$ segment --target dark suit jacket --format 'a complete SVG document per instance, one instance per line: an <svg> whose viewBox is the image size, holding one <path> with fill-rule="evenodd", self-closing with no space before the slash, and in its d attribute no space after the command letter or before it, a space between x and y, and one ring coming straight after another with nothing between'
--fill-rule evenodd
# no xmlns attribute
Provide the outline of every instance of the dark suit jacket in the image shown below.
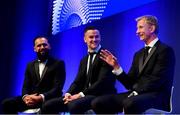
<svg viewBox="0 0 180 115"><path fill-rule="evenodd" d="M152 48L150 53L146 59L143 66L143 49L135 53L133 60L133 62L129 72L127 74L124 72L117 77L124 85L127 89L137 91L139 95L140 94L151 92L157 92L158 94L158 96L163 96L159 99L165 100L162 102L164 102L163 107L159 107L162 109L168 110L169 108L169 100L171 92L171 89L173 81L174 70L175 62L175 56L172 48L158 41L153 48Z"/></svg>
<svg viewBox="0 0 180 115"><path fill-rule="evenodd" d="M65 65L63 61L55 60L54 58L50 57L49 57L43 72L41 77L40 79L39 73L39 69L38 60L33 61L28 64L26 69L24 82L22 91L22 95L28 94L39 93L37 94L42 94L45 96L45 100L47 100L51 98L58 97L62 95L62 89L64 85L65 79Z"/></svg>
<svg viewBox="0 0 180 115"><path fill-rule="evenodd" d="M90 79L91 86L88 87L89 81L88 83L87 72L86 74L87 69L88 55L86 56L81 60L79 68L78 73L75 80L74 81L71 85L68 91L68 93L75 94L81 92L82 92L86 95L93 95L97 96L105 94L111 94L116 93L116 90L114 86L115 82L115 77L113 77L112 71L112 67L110 67L107 63L102 60L101 60L99 56L100 56L99 51L94 60L92 68L92 73L90 77L91 81Z"/></svg>

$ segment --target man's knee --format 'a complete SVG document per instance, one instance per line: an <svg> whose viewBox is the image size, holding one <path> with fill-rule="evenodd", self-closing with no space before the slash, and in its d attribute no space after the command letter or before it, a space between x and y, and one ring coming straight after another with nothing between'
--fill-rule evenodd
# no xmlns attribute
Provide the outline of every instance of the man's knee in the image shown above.
<svg viewBox="0 0 180 115"><path fill-rule="evenodd" d="M51 106L49 103L50 102L46 102L42 104L41 111L43 113L48 110Z"/></svg>
<svg viewBox="0 0 180 115"><path fill-rule="evenodd" d="M103 107L101 105L103 104L100 99L96 98L97 99L94 99L91 103L92 108L95 110L100 107Z"/></svg>
<svg viewBox="0 0 180 115"><path fill-rule="evenodd" d="M123 103L124 107L123 105L124 111L126 113L130 113L131 114L135 113L139 113L139 106L135 100L131 99L126 99L126 101L125 99Z"/></svg>
<svg viewBox="0 0 180 115"><path fill-rule="evenodd" d="M68 103L68 109L70 113L75 113L73 114L78 113L78 111L82 108L79 108L78 104L73 102L69 102L71 103Z"/></svg>
<svg viewBox="0 0 180 115"><path fill-rule="evenodd" d="M1 102L2 108L3 112L4 111L9 107L11 102L7 99L6 99Z"/></svg>
<svg viewBox="0 0 180 115"><path fill-rule="evenodd" d="M18 111L16 109L18 105L18 103L15 103L17 102L13 99L15 98L10 98L6 99L1 102L2 108L3 113L15 113Z"/></svg>
<svg viewBox="0 0 180 115"><path fill-rule="evenodd" d="M91 102L91 106L92 108L95 112L96 113L101 113L99 114L106 113L106 107L102 99L101 98L97 98L95 99Z"/></svg>
<svg viewBox="0 0 180 115"><path fill-rule="evenodd" d="M1 104L2 106L2 108L10 108L8 109L16 107L18 103L13 99L15 98L10 98L3 100Z"/></svg>
<svg viewBox="0 0 180 115"><path fill-rule="evenodd" d="M50 100L48 101L46 101L46 102L42 104L41 111L42 114L57 114L60 110L57 109L60 108L56 105L57 104Z"/></svg>

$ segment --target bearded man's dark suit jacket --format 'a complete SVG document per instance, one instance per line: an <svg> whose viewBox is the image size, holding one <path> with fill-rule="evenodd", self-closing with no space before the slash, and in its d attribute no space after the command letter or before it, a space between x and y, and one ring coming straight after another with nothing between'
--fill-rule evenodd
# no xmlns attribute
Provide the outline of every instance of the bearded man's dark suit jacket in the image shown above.
<svg viewBox="0 0 180 115"><path fill-rule="evenodd" d="M88 55L86 56L81 60L79 68L78 73L74 81L67 92L71 94L72 95L82 92L84 93L85 97L80 98L72 101L67 104L67 106L65 105L63 101L63 97L53 99L45 103L42 109L42 113L49 113L49 114L61 112L66 111L70 111L70 113L82 114L83 113L87 110L90 109L91 102L95 97L107 94L115 94L116 92L115 86L114 85L116 80L112 73L112 67L102 60L101 60L99 56L100 56L99 51L96 56L93 63L92 70L90 78L87 77L87 69ZM89 87L89 83L91 84Z"/></svg>
<svg viewBox="0 0 180 115"><path fill-rule="evenodd" d="M26 106L22 100L22 97L23 96L27 94L32 94L36 93L39 94L43 94L45 98L45 101L49 100L49 99L62 96L62 89L64 85L65 79L65 66L64 61L57 60L51 57L49 57L45 67L42 74L41 78L40 79L39 70L39 64L38 60L33 61L28 64L26 69L24 82L22 91L22 96L21 96L16 97L8 99L6 99L3 103L3 108L5 113L17 113L18 111L22 111L29 108L29 107ZM42 105L40 104L39 104L38 107Z"/></svg>
<svg viewBox="0 0 180 115"><path fill-rule="evenodd" d="M158 41L151 50L143 65L143 62L144 48L137 52L136 52L134 56L132 65L128 74L124 72L120 74L120 75L116 77L129 91L124 93L121 93L116 96L102 97L99 98L101 104L108 105L108 104L112 105L107 108L105 107L104 106L103 110L97 107L100 107L96 105L98 100L94 100L93 104L94 104L95 111L99 112L100 113L109 113L118 112L118 111L122 112L122 108L124 108L126 114L127 113L141 113L145 111L147 109L152 107L165 110L169 110L170 109L169 102L171 93L171 89L173 81L175 58L173 50L168 46ZM128 98L128 96L132 91L136 91L138 94L137 96L133 96ZM114 102L111 99L115 100L114 104L110 104ZM106 102L103 101L105 100Z"/></svg>

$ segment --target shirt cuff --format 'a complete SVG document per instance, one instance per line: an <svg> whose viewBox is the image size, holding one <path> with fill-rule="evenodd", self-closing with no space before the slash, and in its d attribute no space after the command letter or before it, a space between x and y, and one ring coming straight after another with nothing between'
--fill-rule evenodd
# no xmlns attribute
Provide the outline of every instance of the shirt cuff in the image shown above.
<svg viewBox="0 0 180 115"><path fill-rule="evenodd" d="M134 95L135 96L139 94L135 91L133 91Z"/></svg>
<svg viewBox="0 0 180 115"><path fill-rule="evenodd" d="M69 93L65 93L65 95L72 95Z"/></svg>
<svg viewBox="0 0 180 115"><path fill-rule="evenodd" d="M45 100L45 96L42 94L38 94L42 97L44 103Z"/></svg>
<svg viewBox="0 0 180 115"><path fill-rule="evenodd" d="M22 101L27 95L29 94L25 94L22 98Z"/></svg>
<svg viewBox="0 0 180 115"><path fill-rule="evenodd" d="M137 96L139 94L135 91L134 91L128 95L128 97Z"/></svg>
<svg viewBox="0 0 180 115"><path fill-rule="evenodd" d="M84 93L82 92L79 93L81 97L85 97Z"/></svg>
<svg viewBox="0 0 180 115"><path fill-rule="evenodd" d="M120 75L123 71L123 70L120 66L119 69L115 70L116 69L112 70L112 73L116 75L116 76Z"/></svg>
<svg viewBox="0 0 180 115"><path fill-rule="evenodd" d="M64 97L65 96L67 95L70 96L72 95L69 93L65 93Z"/></svg>

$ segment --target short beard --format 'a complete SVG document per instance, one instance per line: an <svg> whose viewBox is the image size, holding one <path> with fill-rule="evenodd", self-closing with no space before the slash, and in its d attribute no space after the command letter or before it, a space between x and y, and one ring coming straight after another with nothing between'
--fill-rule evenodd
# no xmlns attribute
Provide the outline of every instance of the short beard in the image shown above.
<svg viewBox="0 0 180 115"><path fill-rule="evenodd" d="M38 59L42 62L45 62L49 56L49 53L47 52L43 54L39 53L37 53L37 55Z"/></svg>

